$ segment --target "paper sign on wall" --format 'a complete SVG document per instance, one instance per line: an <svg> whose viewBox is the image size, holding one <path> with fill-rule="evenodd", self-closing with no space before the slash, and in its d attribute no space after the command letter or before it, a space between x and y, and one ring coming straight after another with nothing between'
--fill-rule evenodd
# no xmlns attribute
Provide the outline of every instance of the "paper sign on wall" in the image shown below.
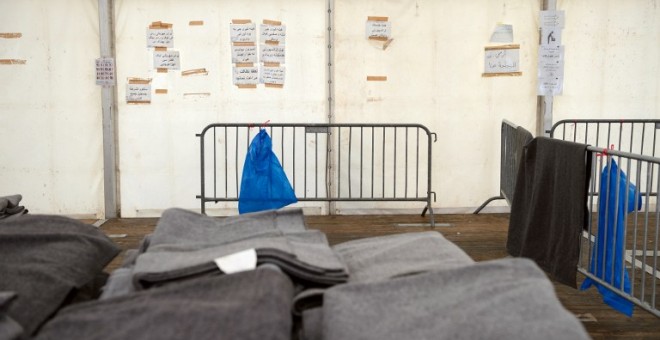
<svg viewBox="0 0 660 340"><path fill-rule="evenodd" d="M231 45L232 53L232 63L257 63L257 45Z"/></svg>
<svg viewBox="0 0 660 340"><path fill-rule="evenodd" d="M156 50L154 53L154 68L163 69L167 69L176 70L180 69L180 64L179 51L160 51Z"/></svg>
<svg viewBox="0 0 660 340"><path fill-rule="evenodd" d="M390 39L391 35L391 22L389 22L387 17L368 17L368 19L366 22L366 38L374 40L381 40L386 41Z"/></svg>
<svg viewBox="0 0 660 340"><path fill-rule="evenodd" d="M173 38L174 38L172 29L155 29L147 28L147 47L173 47Z"/></svg>
<svg viewBox="0 0 660 340"><path fill-rule="evenodd" d="M265 63L278 63L282 64L285 63L285 47L277 45L270 45L262 44L261 47L261 61Z"/></svg>
<svg viewBox="0 0 660 340"><path fill-rule="evenodd" d="M274 45L285 45L286 35L286 26L279 24L260 24L260 39L261 43L269 44Z"/></svg>
<svg viewBox="0 0 660 340"><path fill-rule="evenodd" d="M519 45L504 45L500 46L485 47L484 71L483 76L496 76L500 75L517 76L522 75L522 72L519 72Z"/></svg>
<svg viewBox="0 0 660 340"><path fill-rule="evenodd" d="M233 81L234 85L257 85L259 82L259 67L238 67L234 66L233 69Z"/></svg>
<svg viewBox="0 0 660 340"><path fill-rule="evenodd" d="M147 104L151 102L151 79L142 79L132 78L128 80L126 91L126 103L143 104Z"/></svg>
<svg viewBox="0 0 660 340"><path fill-rule="evenodd" d="M538 87L537 91L538 95L557 95L562 94L563 90L564 64L564 46L557 47L541 46L539 47L538 70Z"/></svg>
<svg viewBox="0 0 660 340"><path fill-rule="evenodd" d="M262 67L262 81L264 84L279 85L284 85L285 77L285 67Z"/></svg>
<svg viewBox="0 0 660 340"><path fill-rule="evenodd" d="M111 86L115 85L115 69L114 58L108 57L103 57L101 58L97 58L95 63L96 65L96 84L104 86Z"/></svg>
<svg viewBox="0 0 660 340"><path fill-rule="evenodd" d="M230 34L231 42L256 42L256 26L254 23L236 24L232 23L230 26Z"/></svg>

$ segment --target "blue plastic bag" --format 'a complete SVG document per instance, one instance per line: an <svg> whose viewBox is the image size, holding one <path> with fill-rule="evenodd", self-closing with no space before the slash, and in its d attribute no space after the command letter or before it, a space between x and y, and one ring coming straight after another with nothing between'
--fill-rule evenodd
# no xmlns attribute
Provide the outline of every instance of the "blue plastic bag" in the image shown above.
<svg viewBox="0 0 660 340"><path fill-rule="evenodd" d="M642 198L632 183L628 183L628 180L624 172L619 170L616 162L612 159L610 165L605 167L602 172L598 213L598 233L595 246L592 250L590 272L616 287L620 287L623 281L623 291L630 294L631 288L628 272L624 267L624 254L625 248L624 241L625 229L624 218L628 213L641 209ZM583 282L580 289L585 290L595 284L606 303L616 310L628 316L632 316L633 310L633 303L621 297L612 291L587 277Z"/></svg>
<svg viewBox="0 0 660 340"><path fill-rule="evenodd" d="M287 205L298 202L294 191L277 157L272 150L272 141L265 129L261 129L250 144L244 165L239 196L238 206L240 214L273 209L278 209Z"/></svg>

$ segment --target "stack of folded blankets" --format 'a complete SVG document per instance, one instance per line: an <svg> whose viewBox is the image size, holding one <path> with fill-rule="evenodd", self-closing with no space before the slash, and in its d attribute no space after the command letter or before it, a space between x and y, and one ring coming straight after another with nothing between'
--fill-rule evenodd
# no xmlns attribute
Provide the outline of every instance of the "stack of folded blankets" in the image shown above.
<svg viewBox="0 0 660 340"><path fill-rule="evenodd" d="M99 299L67 306L60 310L36 331L28 333L39 339L387 339L471 339L475 338L540 339L589 339L580 321L560 305L551 282L532 261L512 258L476 263L459 248L435 231L399 234L355 240L331 246L321 231L307 229L301 209L274 210L221 218L214 218L174 208L164 212L152 234L143 239L138 249L127 251L123 264L110 275ZM14 303L18 300L11 290L0 291L0 307Z"/></svg>

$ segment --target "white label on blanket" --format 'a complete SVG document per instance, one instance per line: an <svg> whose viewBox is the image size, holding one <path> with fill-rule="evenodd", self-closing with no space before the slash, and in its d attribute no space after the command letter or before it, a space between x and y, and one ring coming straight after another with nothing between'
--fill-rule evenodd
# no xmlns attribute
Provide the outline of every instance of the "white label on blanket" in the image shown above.
<svg viewBox="0 0 660 340"><path fill-rule="evenodd" d="M244 271L252 270L256 269L257 263L257 255L255 249L249 249L221 257L215 259L214 261L218 267L223 273L227 274L231 274Z"/></svg>

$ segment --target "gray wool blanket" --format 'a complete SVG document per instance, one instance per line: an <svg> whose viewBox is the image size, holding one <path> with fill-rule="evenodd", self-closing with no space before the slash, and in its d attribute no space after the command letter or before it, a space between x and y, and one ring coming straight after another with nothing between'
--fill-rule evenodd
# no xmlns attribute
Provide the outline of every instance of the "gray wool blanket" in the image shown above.
<svg viewBox="0 0 660 340"><path fill-rule="evenodd" d="M8 315L7 316L7 311L12 302L16 299L16 293L12 292L0 291L0 339L5 340L16 340L20 339L23 335L23 328L14 320Z"/></svg>
<svg viewBox="0 0 660 340"><path fill-rule="evenodd" d="M323 306L322 335L324 340L363 339L483 339L590 339L581 322L563 307L557 298L552 284L541 270L529 259L507 258L403 277L381 282L351 283L336 286L326 291Z"/></svg>
<svg viewBox="0 0 660 340"><path fill-rule="evenodd" d="M19 203L22 199L22 196L17 194L18 195L13 195L0 197L0 220L14 218L21 216L27 213L27 209L23 206L19 205Z"/></svg>
<svg viewBox="0 0 660 340"><path fill-rule="evenodd" d="M76 291L95 279L103 269L119 252L119 248L97 228L67 217L39 215L26 215L21 218L0 222L0 291L14 291L18 296L7 310L7 315L20 324L27 335L31 334L64 303L67 298L75 295Z"/></svg>
<svg viewBox="0 0 660 340"><path fill-rule="evenodd" d="M414 232L359 239L338 244L333 247L347 267L350 274L349 282L375 282L435 270L447 269L475 263L464 251L435 231L427 232ZM294 310L297 315L305 309L321 305L323 290L305 290L297 295L294 301Z"/></svg>
<svg viewBox="0 0 660 340"><path fill-rule="evenodd" d="M63 310L44 326L36 336L37 340L84 339L153 339L158 340L203 339L241 339L250 340L275 339L290 339L292 323L290 311L294 286L288 277L276 269L258 268L257 270L227 275L206 277L139 292L120 297L74 305Z"/></svg>
<svg viewBox="0 0 660 340"><path fill-rule="evenodd" d="M176 208L165 211L159 220L144 252L137 256L132 272L133 283L136 289L144 289L149 287L206 275L212 275L219 272L214 259L249 249L256 249L258 264L271 263L279 266L299 283L312 286L317 285L326 286L346 282L348 274L344 265L338 256L329 246L325 234L316 230L306 230L301 209L273 210L223 218L215 218ZM121 274L118 282L123 282L126 273Z"/></svg>

